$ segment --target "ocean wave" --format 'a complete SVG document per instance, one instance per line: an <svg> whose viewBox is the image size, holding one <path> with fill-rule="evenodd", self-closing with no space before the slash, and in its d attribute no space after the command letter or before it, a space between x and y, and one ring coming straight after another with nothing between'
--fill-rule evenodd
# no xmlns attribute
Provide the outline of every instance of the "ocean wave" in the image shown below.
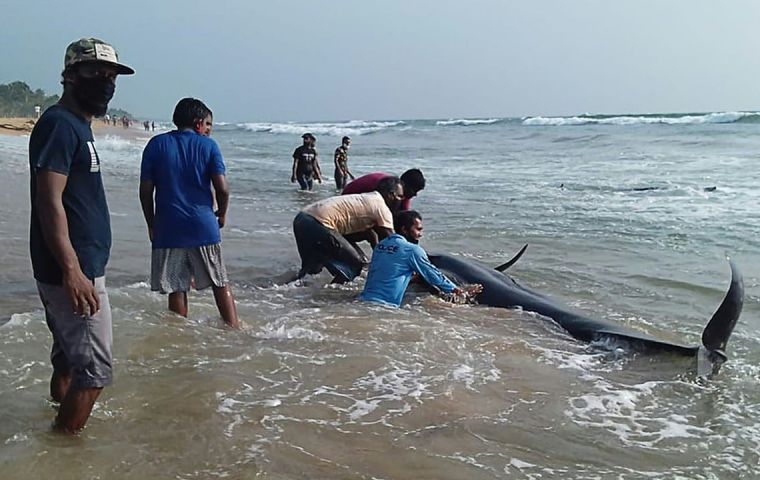
<svg viewBox="0 0 760 480"><path fill-rule="evenodd" d="M111 135L109 134L102 138L96 139L96 147L100 150L106 150L116 152L127 152L142 148L148 139L139 138L132 140L115 135Z"/></svg>
<svg viewBox="0 0 760 480"><path fill-rule="evenodd" d="M760 122L760 112L715 112L714 113L673 115L669 114L654 115L588 116L584 115L568 117L527 117L522 120L522 125L533 126L563 126L586 125L635 125L658 124L671 125L708 124L745 123L753 123Z"/></svg>
<svg viewBox="0 0 760 480"><path fill-rule="evenodd" d="M440 120L435 123L438 126L463 126L486 125L490 125L501 121L503 119L497 118L490 118L488 119L458 119Z"/></svg>
<svg viewBox="0 0 760 480"><path fill-rule="evenodd" d="M397 126L403 125L404 121L369 121L353 120L348 122L328 123L240 123L235 125L236 127L250 132L279 134L298 135L308 132L318 135L337 136L358 136L373 133Z"/></svg>

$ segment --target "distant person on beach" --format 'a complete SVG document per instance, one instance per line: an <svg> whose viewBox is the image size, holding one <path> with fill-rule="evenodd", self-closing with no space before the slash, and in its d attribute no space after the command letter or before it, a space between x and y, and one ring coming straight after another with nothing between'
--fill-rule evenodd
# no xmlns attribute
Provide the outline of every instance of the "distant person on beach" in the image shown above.
<svg viewBox="0 0 760 480"><path fill-rule="evenodd" d="M151 123L151 131L155 131L155 123L153 120Z"/></svg>
<svg viewBox="0 0 760 480"><path fill-rule="evenodd" d="M428 284L437 288L440 292L462 298L471 297L482 291L482 285L472 285L465 288L459 288L447 278L430 262L426 253L418 244L423 232L422 216L414 210L398 211L394 216L394 228L396 232L377 244L374 250L364 289L359 298L364 301L378 303L399 308L405 292L413 276L417 274Z"/></svg>
<svg viewBox="0 0 760 480"><path fill-rule="evenodd" d="M34 275L48 326L53 336L51 359L54 368L49 388L53 400L60 403L54 427L71 434L83 428L102 389L112 383L112 322L109 301L105 286L105 271L111 248L110 217L101 175L101 160L96 150L91 125L92 118L103 116L114 93L117 75L133 75L134 70L120 63L113 47L98 39L84 38L70 44L66 51L62 75L63 95L59 101L44 112L31 133L29 143L31 186L30 251Z"/></svg>
<svg viewBox="0 0 760 480"><path fill-rule="evenodd" d="M321 185L322 181L321 172L318 161L318 154L315 148L316 138L310 133L305 133L302 137L304 144L296 148L293 154L293 162L291 182L298 181L301 190L312 190L314 177Z"/></svg>
<svg viewBox="0 0 760 480"><path fill-rule="evenodd" d="M214 298L223 321L232 328L239 328L239 321L222 254L220 229L225 225L229 199L229 191L225 176L225 166L218 145L209 137L213 124L211 111L202 101L192 98L184 98L177 103L172 119L178 130L154 136L145 147L142 160L139 195L152 246L151 269L151 290L168 294L168 308L179 315L188 316L188 293L193 282L197 291L211 286ZM214 198L219 209L214 211Z"/></svg>
<svg viewBox="0 0 760 480"><path fill-rule="evenodd" d="M354 176L350 171L348 167L348 151L352 140L347 136L342 137L342 145L336 148L334 156L335 169L334 176L337 190L343 190L347 183L349 177L353 180Z"/></svg>
<svg viewBox="0 0 760 480"><path fill-rule="evenodd" d="M352 280L359 275L367 261L363 254L345 239L344 235L372 230L378 238L383 239L393 233L393 219L391 211L402 198L402 188L398 177L391 177L380 182L376 191L362 194L335 196L312 204L302 209L294 219L293 227L298 250L302 263L297 279L309 274L319 274L325 267L334 276L333 283L341 283Z"/></svg>
<svg viewBox="0 0 760 480"><path fill-rule="evenodd" d="M419 192L425 188L426 181L422 173L419 169L414 168L406 171L400 177L402 183L404 194L404 198L399 207L399 211L410 210L412 200ZM342 193L349 194L363 193L375 190L380 180L393 176L386 173L377 172L361 176L346 185Z"/></svg>

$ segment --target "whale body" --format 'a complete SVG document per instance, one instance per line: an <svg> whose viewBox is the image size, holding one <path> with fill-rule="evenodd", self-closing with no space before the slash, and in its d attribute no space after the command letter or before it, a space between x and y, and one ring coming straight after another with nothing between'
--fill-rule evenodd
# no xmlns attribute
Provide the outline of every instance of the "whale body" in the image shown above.
<svg viewBox="0 0 760 480"><path fill-rule="evenodd" d="M550 318L576 339L588 342L608 339L621 340L637 348L647 350L672 352L683 355L694 356L698 359L697 368L699 376L708 376L717 372L723 362L727 361L726 346L741 313L744 295L743 278L738 268L733 261L729 261L731 272L731 282L727 293L702 333L702 345L686 345L669 342L619 324L590 317L541 294L521 285L503 272L518 260L525 250L527 244L512 260L494 269L475 261L447 254L432 254L428 257L434 265L457 284L481 284L484 290L474 298L479 304L504 308L520 308Z"/></svg>

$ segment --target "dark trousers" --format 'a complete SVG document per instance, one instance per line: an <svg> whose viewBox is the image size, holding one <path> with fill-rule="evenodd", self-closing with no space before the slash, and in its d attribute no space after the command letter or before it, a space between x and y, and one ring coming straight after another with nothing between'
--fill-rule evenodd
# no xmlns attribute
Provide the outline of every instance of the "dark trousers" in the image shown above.
<svg viewBox="0 0 760 480"><path fill-rule="evenodd" d="M310 215L300 212L295 218L293 224L294 233L302 265L298 279L308 274L316 274L326 268L335 276L335 281L340 282L350 281L360 274L365 263L359 254L345 238L335 231L327 228Z"/></svg>

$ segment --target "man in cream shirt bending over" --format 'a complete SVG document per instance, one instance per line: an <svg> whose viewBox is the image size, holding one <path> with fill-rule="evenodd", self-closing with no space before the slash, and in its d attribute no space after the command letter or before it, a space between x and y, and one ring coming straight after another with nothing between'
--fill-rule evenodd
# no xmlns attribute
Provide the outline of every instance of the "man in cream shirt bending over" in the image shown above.
<svg viewBox="0 0 760 480"><path fill-rule="evenodd" d="M326 267L334 277L333 283L343 283L352 280L359 275L363 267L367 262L366 257L346 240L343 236L360 232L373 231L380 240L393 233L393 211L397 208L403 196L402 186L398 177L389 177L381 181L374 192L360 194L336 196L308 205L294 219L293 228L302 265L297 278L301 278L308 274L318 274Z"/></svg>

